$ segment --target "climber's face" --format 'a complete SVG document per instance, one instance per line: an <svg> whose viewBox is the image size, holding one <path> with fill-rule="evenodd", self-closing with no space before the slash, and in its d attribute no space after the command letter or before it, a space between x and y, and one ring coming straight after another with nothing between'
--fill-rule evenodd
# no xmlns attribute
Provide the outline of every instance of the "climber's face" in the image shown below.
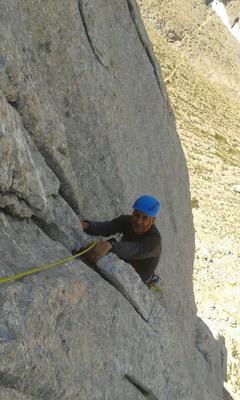
<svg viewBox="0 0 240 400"><path fill-rule="evenodd" d="M135 209L131 217L131 224L133 231L137 234L143 234L149 230L154 223L155 218L149 216Z"/></svg>

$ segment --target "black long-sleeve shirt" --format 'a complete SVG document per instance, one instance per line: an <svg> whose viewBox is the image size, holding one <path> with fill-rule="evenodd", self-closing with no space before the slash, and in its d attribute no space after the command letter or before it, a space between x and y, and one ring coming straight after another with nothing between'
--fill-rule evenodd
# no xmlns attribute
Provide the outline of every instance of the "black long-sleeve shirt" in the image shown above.
<svg viewBox="0 0 240 400"><path fill-rule="evenodd" d="M86 231L86 233L98 236L99 235L108 237L117 233L123 233L122 241L113 243L113 247L111 251L126 262L132 265L137 273L139 274L143 281L147 281L156 268L160 258L161 252L161 237L159 231L154 224L148 231L141 235L135 233L132 228L131 223L131 215L123 215L111 221L101 222L89 221L89 227Z"/></svg>

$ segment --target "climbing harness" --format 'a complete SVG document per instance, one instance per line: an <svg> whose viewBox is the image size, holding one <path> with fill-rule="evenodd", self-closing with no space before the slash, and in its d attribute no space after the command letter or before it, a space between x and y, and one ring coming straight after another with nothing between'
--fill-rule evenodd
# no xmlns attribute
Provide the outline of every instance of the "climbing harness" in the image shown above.
<svg viewBox="0 0 240 400"><path fill-rule="evenodd" d="M98 242L99 241L94 241L89 247L74 255L66 257L57 261L42 265L28 270L20 273L9 276L4 278L0 278L0 284L9 282L21 279L25 277L26 276L30 275L50 269L62 264L64 264L76 258L85 254L90 251L93 247L95 247Z"/></svg>

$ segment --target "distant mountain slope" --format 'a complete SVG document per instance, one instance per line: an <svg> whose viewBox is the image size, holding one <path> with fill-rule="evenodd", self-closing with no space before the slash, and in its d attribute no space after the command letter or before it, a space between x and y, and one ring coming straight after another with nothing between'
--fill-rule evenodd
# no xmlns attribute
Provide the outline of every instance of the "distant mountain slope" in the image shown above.
<svg viewBox="0 0 240 400"><path fill-rule="evenodd" d="M239 43L233 37L226 27L222 23L220 19L207 5L204 1L200 0L163 0L160 2L157 0L138 0L144 20L149 23L154 30L173 44L176 49L190 59L193 65L207 77L212 80L223 84L234 90L239 94L240 88L238 83L240 78L240 58ZM239 0L234 0L228 5L230 23L231 23L240 11L240 4Z"/></svg>

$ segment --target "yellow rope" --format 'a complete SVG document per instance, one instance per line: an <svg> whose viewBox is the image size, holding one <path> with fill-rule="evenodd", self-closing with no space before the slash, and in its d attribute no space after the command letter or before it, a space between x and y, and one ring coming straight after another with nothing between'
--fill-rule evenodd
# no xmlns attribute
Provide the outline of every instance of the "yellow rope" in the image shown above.
<svg viewBox="0 0 240 400"><path fill-rule="evenodd" d="M20 273L9 276L4 278L0 278L0 284L8 282L17 280L29 275L47 270L68 262L84 254L85 254L93 248L98 242L98 241L93 242L88 248L74 255L66 257L57 261L42 265L28 270Z"/></svg>

